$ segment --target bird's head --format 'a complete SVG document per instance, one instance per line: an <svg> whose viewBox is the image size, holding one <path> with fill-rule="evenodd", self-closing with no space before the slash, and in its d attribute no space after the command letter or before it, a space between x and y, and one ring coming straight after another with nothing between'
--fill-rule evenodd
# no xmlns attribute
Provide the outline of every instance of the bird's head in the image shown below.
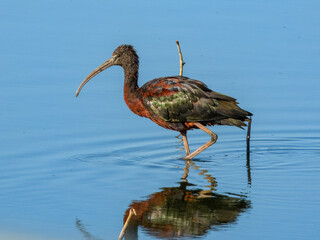
<svg viewBox="0 0 320 240"><path fill-rule="evenodd" d="M76 92L76 97L78 96L81 90L86 83L95 76L106 69L114 65L118 65L124 67L133 65L138 66L139 62L138 56L136 53L135 49L130 45L119 45L113 53L110 59L109 59L98 67L87 76L80 85Z"/></svg>

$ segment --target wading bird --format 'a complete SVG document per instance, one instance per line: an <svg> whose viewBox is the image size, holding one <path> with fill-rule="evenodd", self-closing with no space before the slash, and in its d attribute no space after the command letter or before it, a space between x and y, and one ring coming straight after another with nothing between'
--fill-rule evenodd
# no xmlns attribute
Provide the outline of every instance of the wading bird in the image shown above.
<svg viewBox="0 0 320 240"><path fill-rule="evenodd" d="M180 132L183 138L186 155L185 159L191 159L217 141L217 135L205 126L218 125L227 125L236 126L241 128L246 125L243 121L251 121L251 113L240 108L237 104L236 99L220 93L210 90L203 82L185 77L179 76L164 77L151 80L141 87L138 86L138 78L139 58L134 48L130 45L120 45L113 53L110 59L105 62L88 75L77 89L76 98L85 84L92 78L106 69L114 65L120 65L124 70L125 79L124 82L124 100L131 111L139 116L148 118L162 127ZM211 140L190 154L187 136L187 131L195 128L201 129L211 136Z"/></svg>

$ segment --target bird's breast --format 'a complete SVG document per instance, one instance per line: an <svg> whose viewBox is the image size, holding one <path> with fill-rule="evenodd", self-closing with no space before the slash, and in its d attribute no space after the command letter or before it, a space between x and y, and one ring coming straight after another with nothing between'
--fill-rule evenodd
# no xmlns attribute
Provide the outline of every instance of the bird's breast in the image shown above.
<svg viewBox="0 0 320 240"><path fill-rule="evenodd" d="M150 114L146 108L144 106L142 100L138 95L138 93L136 92L129 91L129 90L125 88L124 91L124 98L125 102L131 111L137 115L144 117L150 118Z"/></svg>

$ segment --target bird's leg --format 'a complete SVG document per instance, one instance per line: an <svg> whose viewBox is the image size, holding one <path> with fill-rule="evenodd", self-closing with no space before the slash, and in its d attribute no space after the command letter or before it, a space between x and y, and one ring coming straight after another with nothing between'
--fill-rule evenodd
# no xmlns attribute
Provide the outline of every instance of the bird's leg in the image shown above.
<svg viewBox="0 0 320 240"><path fill-rule="evenodd" d="M187 138L187 133L186 131L182 131L180 132L183 138L184 146L186 152L186 156L190 154L190 151ZM186 161L186 167L184 169L184 173L182 177L183 180L186 180L188 176L190 163L188 162L190 161Z"/></svg>
<svg viewBox="0 0 320 240"><path fill-rule="evenodd" d="M184 146L186 153L186 155L189 155L190 153L190 151L187 138L187 133L186 131L182 131L180 132L183 138Z"/></svg>
<svg viewBox="0 0 320 240"><path fill-rule="evenodd" d="M194 125L198 127L200 129L204 131L211 136L211 140L193 152L185 157L185 159L191 159L197 155L201 152L209 147L217 141L218 137L216 134L209 129L204 126L198 122L195 122Z"/></svg>

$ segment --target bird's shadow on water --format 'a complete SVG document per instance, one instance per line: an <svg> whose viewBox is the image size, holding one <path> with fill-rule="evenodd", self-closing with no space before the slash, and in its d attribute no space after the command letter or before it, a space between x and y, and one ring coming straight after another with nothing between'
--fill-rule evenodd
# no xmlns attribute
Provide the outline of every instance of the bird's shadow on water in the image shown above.
<svg viewBox="0 0 320 240"><path fill-rule="evenodd" d="M206 235L209 230L219 231L228 228L231 224L235 224L239 215L251 208L251 201L247 199L246 195L231 193L220 194L216 192L217 180L205 169L195 164L202 161L196 159L195 161L190 160L186 160L184 171L177 186L173 187L162 187L161 191L150 194L146 200L137 201L133 200L128 209L125 211L123 220L126 227L123 232L125 240L137 240L139 226L146 234L163 239L178 239L200 237ZM191 169L197 171L199 176L206 180L209 184L205 189L198 187L188 181L188 176ZM86 230L80 219L76 219L76 226L86 240L99 240L102 238L97 238ZM247 152L247 168L248 186L251 185L250 152ZM129 214L134 209L134 215Z"/></svg>

